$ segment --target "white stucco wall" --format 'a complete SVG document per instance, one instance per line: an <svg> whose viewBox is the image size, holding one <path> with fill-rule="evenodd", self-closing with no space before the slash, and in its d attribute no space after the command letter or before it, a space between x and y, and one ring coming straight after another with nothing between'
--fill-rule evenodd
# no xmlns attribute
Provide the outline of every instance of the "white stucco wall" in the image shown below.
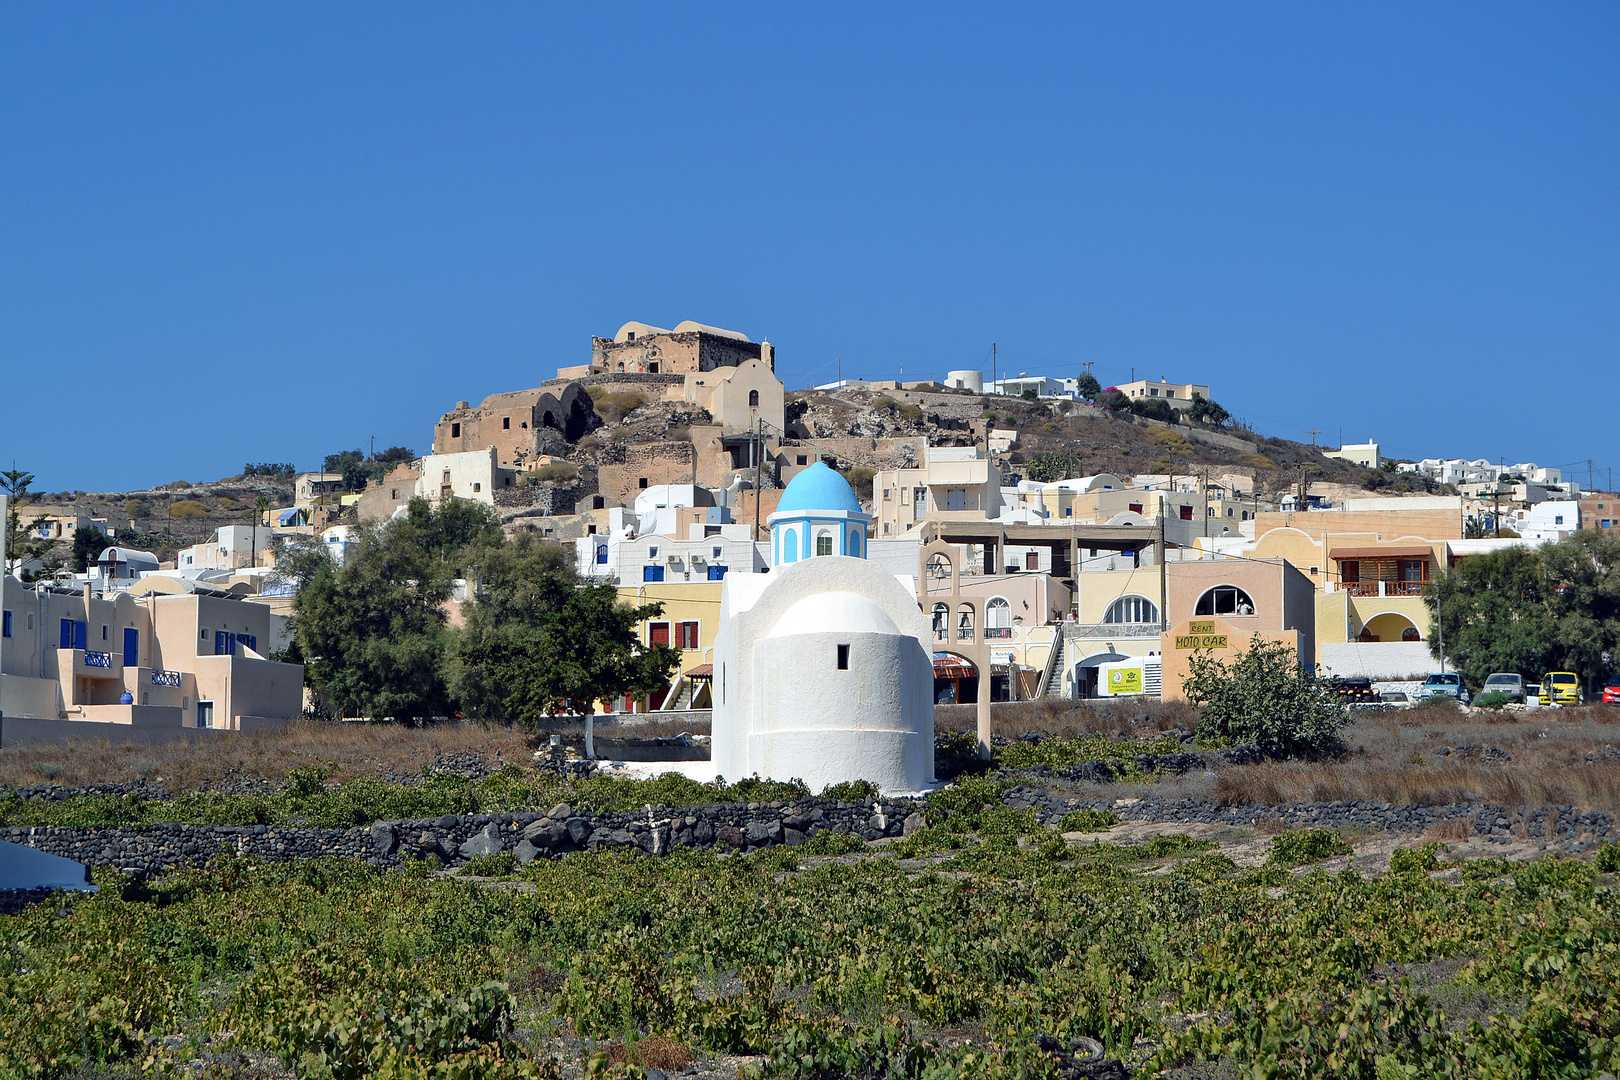
<svg viewBox="0 0 1620 1080"><path fill-rule="evenodd" d="M1320 644L1321 664L1325 674L1343 677L1366 677L1376 680L1400 679L1416 676L1421 678L1430 672L1439 670L1439 663L1432 655L1427 641L1411 642L1368 642L1324 643Z"/></svg>
<svg viewBox="0 0 1620 1080"><path fill-rule="evenodd" d="M732 779L756 774L782 780L799 778L816 792L833 783L865 778L889 793L921 791L933 783L932 664L927 623L911 593L887 570L861 559L828 555L777 568L769 574L728 577L722 590L721 621L716 641L716 698L713 721L713 762L718 774ZM848 646L848 669L837 668L838 646Z"/></svg>

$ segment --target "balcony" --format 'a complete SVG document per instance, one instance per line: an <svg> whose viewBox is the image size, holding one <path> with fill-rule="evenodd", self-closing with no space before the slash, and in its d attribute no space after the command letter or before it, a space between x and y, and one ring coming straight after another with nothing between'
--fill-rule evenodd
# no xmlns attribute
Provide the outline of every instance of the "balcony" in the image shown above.
<svg viewBox="0 0 1620 1080"><path fill-rule="evenodd" d="M84 655L84 664L86 668L94 668L111 669L113 665L113 658L111 652L103 651L85 650Z"/></svg>
<svg viewBox="0 0 1620 1080"><path fill-rule="evenodd" d="M1062 635L1068 639L1106 640L1155 639L1161 637L1162 629L1160 623L1114 623L1092 624L1068 623L1062 624Z"/></svg>
<svg viewBox="0 0 1620 1080"><path fill-rule="evenodd" d="M150 672L150 681L153 686L179 688L182 683L182 673L177 671L170 671L153 668Z"/></svg>
<svg viewBox="0 0 1620 1080"><path fill-rule="evenodd" d="M1430 582L1418 580L1419 581L1386 581L1328 582L1328 591L1342 591L1354 597L1421 597L1424 587Z"/></svg>
<svg viewBox="0 0 1620 1080"><path fill-rule="evenodd" d="M988 627L985 632L985 638L992 640L1011 640L1014 636L1014 628L1010 627Z"/></svg>

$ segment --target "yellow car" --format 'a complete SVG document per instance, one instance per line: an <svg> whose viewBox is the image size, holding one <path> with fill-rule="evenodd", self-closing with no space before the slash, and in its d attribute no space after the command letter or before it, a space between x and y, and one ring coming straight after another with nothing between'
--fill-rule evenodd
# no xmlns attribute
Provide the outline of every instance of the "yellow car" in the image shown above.
<svg viewBox="0 0 1620 1080"><path fill-rule="evenodd" d="M1544 676L1539 693L1541 704L1578 705L1584 704L1584 696L1581 691L1579 677L1575 672L1550 672Z"/></svg>

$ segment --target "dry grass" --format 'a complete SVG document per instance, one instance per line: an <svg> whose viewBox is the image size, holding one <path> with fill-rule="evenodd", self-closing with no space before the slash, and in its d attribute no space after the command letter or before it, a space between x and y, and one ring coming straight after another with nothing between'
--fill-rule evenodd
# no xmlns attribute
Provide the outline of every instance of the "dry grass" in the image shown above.
<svg viewBox="0 0 1620 1080"><path fill-rule="evenodd" d="M613 1043L605 1047L609 1063L615 1065L622 1065L628 1062L646 1069L657 1069L667 1072L679 1072L687 1068L694 1059L693 1051L685 1045L663 1035L655 1034L630 1043Z"/></svg>
<svg viewBox="0 0 1620 1080"><path fill-rule="evenodd" d="M1195 730L1198 717L1197 710L1183 702L1165 702L1136 699L1115 703L1053 699L1026 702L1005 702L992 705L992 730L1009 738L1028 733L1048 735L1104 735L1136 738L1179 729ZM976 706L971 704L935 707L936 730L940 732L973 731L976 726Z"/></svg>
<svg viewBox="0 0 1620 1080"><path fill-rule="evenodd" d="M217 780L231 773L281 780L290 768L329 763L335 780L387 772L418 771L438 754L479 754L486 760L529 761L533 738L515 727L448 724L418 729L382 724L347 724L303 722L281 732L219 737L157 745L113 745L105 737L73 743L8 747L0 752L0 785L27 786L50 782L72 786L96 783L131 782L143 777L174 788L199 786L205 779Z"/></svg>
<svg viewBox="0 0 1620 1080"><path fill-rule="evenodd" d="M1620 742L1620 709L1593 707L1526 714L1464 715L1454 710L1412 710L1391 712L1361 719L1345 733L1349 752L1338 760L1324 762L1276 761L1221 770L1212 789L1217 802L1230 805L1353 800L1374 800L1395 804L1440 805L1483 800L1509 807L1565 804L1620 812L1620 761L1584 761L1592 750ZM1435 749L1470 745L1495 746L1511 755L1511 762L1487 762L1479 756L1435 756Z"/></svg>

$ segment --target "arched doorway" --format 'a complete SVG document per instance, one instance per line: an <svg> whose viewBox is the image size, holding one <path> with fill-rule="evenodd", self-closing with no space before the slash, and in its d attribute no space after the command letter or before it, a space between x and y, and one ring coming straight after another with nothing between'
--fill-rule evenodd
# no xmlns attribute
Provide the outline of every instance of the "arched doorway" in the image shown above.
<svg viewBox="0 0 1620 1080"><path fill-rule="evenodd" d="M1365 642L1410 642L1423 640L1421 632L1411 619L1404 615L1394 612L1385 612L1374 616L1364 624L1360 639Z"/></svg>

